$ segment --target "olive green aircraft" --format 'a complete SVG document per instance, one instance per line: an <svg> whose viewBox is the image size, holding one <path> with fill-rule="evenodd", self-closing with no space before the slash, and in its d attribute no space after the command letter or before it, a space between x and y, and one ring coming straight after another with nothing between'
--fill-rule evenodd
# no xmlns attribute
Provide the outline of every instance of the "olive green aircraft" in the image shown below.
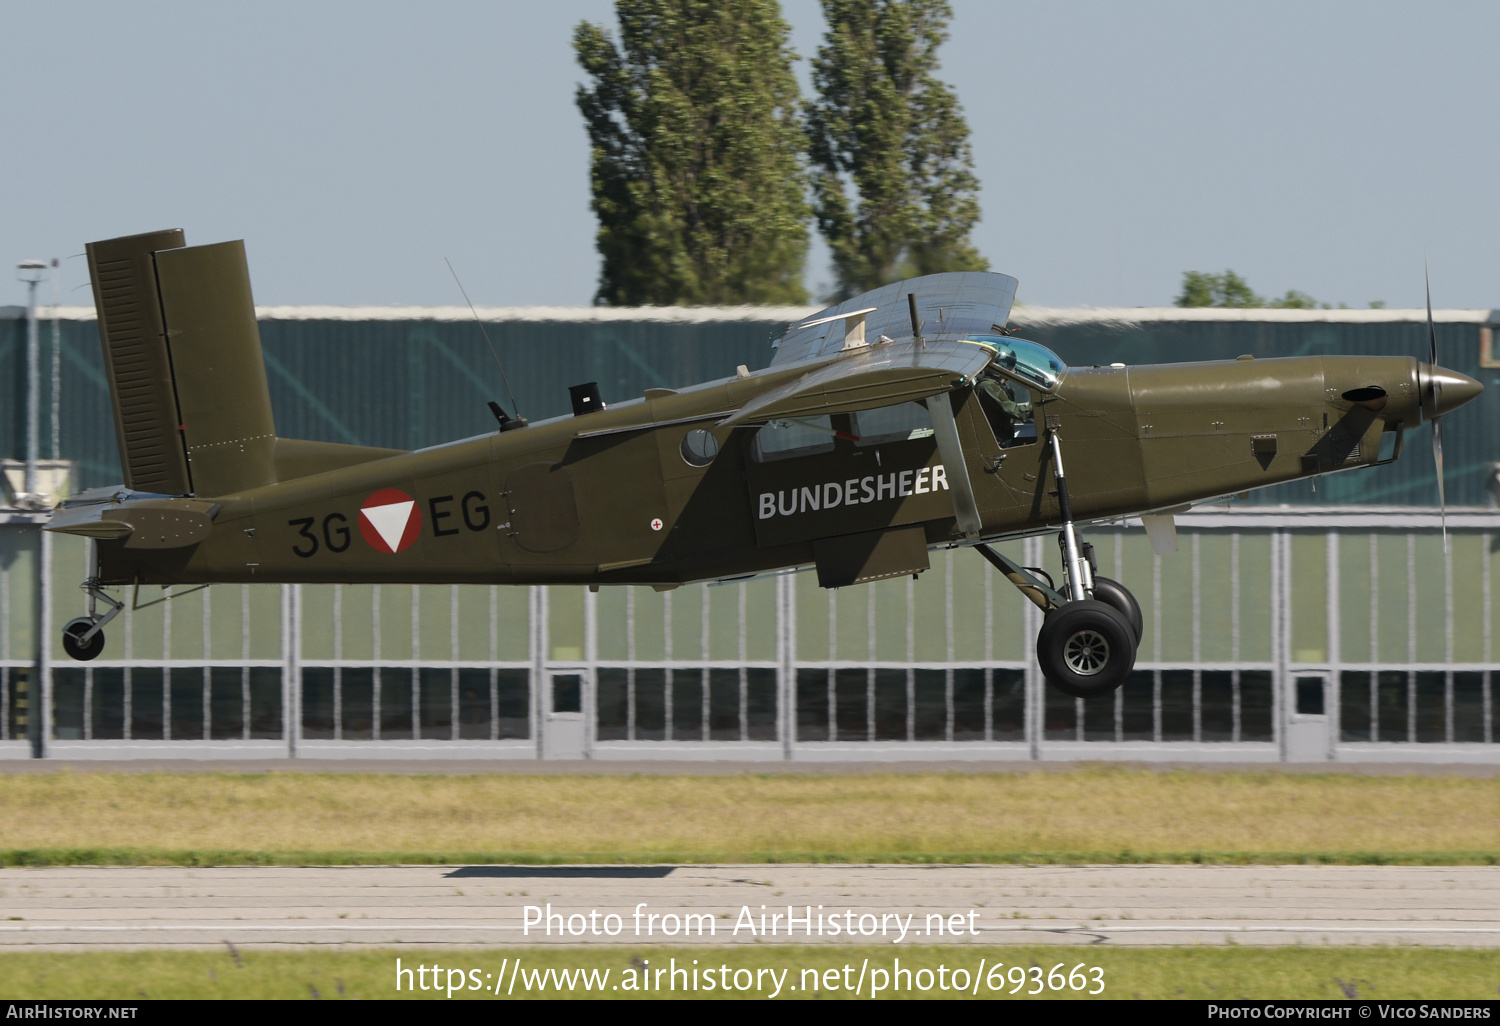
<svg viewBox="0 0 1500 1026"><path fill-rule="evenodd" d="M1441 487L1440 417L1479 394L1479 382L1438 365L1429 307L1429 358L1325 356L1134 366L1068 367L1058 355L1005 329L1018 281L997 273L943 273L885 285L786 328L765 369L605 405L593 383L572 388L573 415L530 424L491 403L498 427L488 434L410 452L283 438L276 433L242 242L188 248L178 230L100 241L87 247L125 484L79 494L56 510L46 528L95 540L88 613L64 627L63 646L76 659L93 659L104 647L104 628L123 606L105 587L277 582L649 585L659 589L812 569L828 589L923 572L934 549L972 548L1046 613L1035 646L1045 677L1068 695L1095 697L1119 687L1132 667L1143 628L1140 607L1125 586L1097 574L1083 526L1141 516L1158 549L1171 546L1172 513L1263 486L1389 463L1400 456L1404 433L1431 419ZM1063 570L1060 579L1011 561L990 542L1057 533Z"/></svg>

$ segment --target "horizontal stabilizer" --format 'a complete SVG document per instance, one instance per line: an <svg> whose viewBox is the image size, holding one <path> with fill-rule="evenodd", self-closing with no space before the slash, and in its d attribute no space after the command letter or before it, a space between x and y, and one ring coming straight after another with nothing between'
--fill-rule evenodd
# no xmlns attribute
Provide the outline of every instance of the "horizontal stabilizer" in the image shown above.
<svg viewBox="0 0 1500 1026"><path fill-rule="evenodd" d="M125 499L119 502L69 503L54 513L44 530L103 540L125 539L125 547L132 549L167 549L187 547L205 541L211 531L213 519L220 509L220 504L190 499L154 498L143 500Z"/></svg>

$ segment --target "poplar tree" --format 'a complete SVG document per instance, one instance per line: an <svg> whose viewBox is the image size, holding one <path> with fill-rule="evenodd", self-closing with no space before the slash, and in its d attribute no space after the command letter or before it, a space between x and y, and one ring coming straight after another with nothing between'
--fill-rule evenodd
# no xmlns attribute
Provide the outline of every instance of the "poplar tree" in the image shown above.
<svg viewBox="0 0 1500 1026"><path fill-rule="evenodd" d="M802 279L808 241L803 138L798 119L800 100L787 27L775 0L615 0L620 33L618 47L604 27L584 22L574 30L574 53L590 79L575 95L590 138L592 206L599 223L596 239L603 263L595 302L603 305L802 304L808 299Z"/></svg>
<svg viewBox="0 0 1500 1026"><path fill-rule="evenodd" d="M980 215L968 130L954 91L936 78L938 48L946 39L951 10L946 0L821 0L828 31L812 66L817 99L805 107L818 225L831 247L841 298L914 274L989 268L968 237Z"/></svg>

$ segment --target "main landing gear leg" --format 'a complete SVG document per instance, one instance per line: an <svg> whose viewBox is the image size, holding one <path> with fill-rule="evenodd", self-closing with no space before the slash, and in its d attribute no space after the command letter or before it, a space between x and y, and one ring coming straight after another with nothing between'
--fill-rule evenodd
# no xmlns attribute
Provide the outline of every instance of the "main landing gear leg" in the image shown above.
<svg viewBox="0 0 1500 1026"><path fill-rule="evenodd" d="M1053 456L1055 477L1058 488L1059 505L1063 523L1059 539L1062 550L1068 597L1072 603L1092 599L1093 584L1092 569L1077 536L1073 522L1069 495L1063 465L1058 434L1053 430L1049 438Z"/></svg>
<svg viewBox="0 0 1500 1026"><path fill-rule="evenodd" d="M1063 469L1059 436L1053 431L1049 440L1053 457L1063 524L1058 540L1067 577L1067 591L1071 601L1090 599L1103 602L1124 615L1130 626L1137 648L1143 635L1143 618L1140 605L1132 594L1122 585L1108 578L1098 576L1093 547L1079 538L1073 522L1068 488Z"/></svg>
<svg viewBox="0 0 1500 1026"><path fill-rule="evenodd" d="M1080 542L1073 521L1058 436L1054 431L1049 437L1063 523L1059 541L1066 573L1062 592L1043 584L1034 574L983 544L975 547L1025 595L1047 613L1035 644L1038 661L1047 680L1066 694L1082 699L1107 695L1123 684L1134 665L1141 629L1139 605L1126 589L1115 582L1095 575L1090 547Z"/></svg>
<svg viewBox="0 0 1500 1026"><path fill-rule="evenodd" d="M66 653L75 660L86 661L94 659L103 651L105 644L104 626L117 616L124 604L103 592L99 577L90 577L80 586L88 593L88 616L73 619L64 626L62 632L62 644ZM101 601L109 607L101 616L96 609Z"/></svg>

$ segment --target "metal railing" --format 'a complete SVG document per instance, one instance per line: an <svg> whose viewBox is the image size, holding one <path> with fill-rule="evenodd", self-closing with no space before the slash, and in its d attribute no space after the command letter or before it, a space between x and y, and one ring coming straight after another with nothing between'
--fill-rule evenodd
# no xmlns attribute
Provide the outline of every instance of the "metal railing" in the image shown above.
<svg viewBox="0 0 1500 1026"><path fill-rule="evenodd" d="M72 664L49 647L88 555L80 542L39 533L31 523L0 526L0 757L458 757L477 758L923 759L1496 760L1500 755L1493 659L1492 549L1500 535L1500 511L1463 510L1449 513L1450 546L1444 550L1437 515L1423 509L1251 509L1181 514L1179 552L1154 557L1136 525L1089 528L1102 572L1134 588L1148 623L1134 674L1114 695L1085 703L1045 687L1029 650L1041 615L965 549L933 553L933 569L922 577L825 592L806 573L726 586L595 594L572 588L227 586L187 595L121 616L105 659ZM1009 543L1012 556L1034 567L1054 558L1050 538Z"/></svg>

